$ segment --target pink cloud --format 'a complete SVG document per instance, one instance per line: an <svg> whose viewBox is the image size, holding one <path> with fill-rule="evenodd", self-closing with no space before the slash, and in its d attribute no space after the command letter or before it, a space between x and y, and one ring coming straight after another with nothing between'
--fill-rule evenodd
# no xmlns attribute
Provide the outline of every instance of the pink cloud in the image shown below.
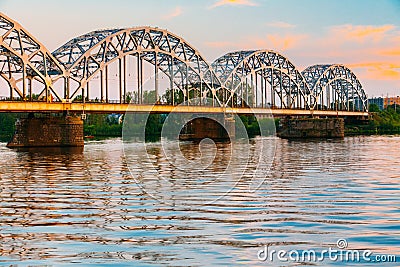
<svg viewBox="0 0 400 267"><path fill-rule="evenodd" d="M286 22L280 21L274 21L276 22L272 22L265 24L269 27L285 29L295 28L297 26Z"/></svg>
<svg viewBox="0 0 400 267"><path fill-rule="evenodd" d="M258 4L250 0L220 0L216 2L211 6L210 7L211 9L214 8L227 5L236 6L258 6Z"/></svg>
<svg viewBox="0 0 400 267"><path fill-rule="evenodd" d="M303 39L306 39L307 35L303 34L288 34L284 35L274 34L270 34L268 35L267 36L268 44L279 51L279 50L284 51L295 47L298 46Z"/></svg>
<svg viewBox="0 0 400 267"><path fill-rule="evenodd" d="M177 17L183 14L183 11L181 7L179 6L177 7L170 13L165 16L164 15L164 19L168 19L166 20L171 19Z"/></svg>
<svg viewBox="0 0 400 267"><path fill-rule="evenodd" d="M269 49L278 51L285 51L298 45L301 40L305 39L308 36L304 34L287 34L283 35L275 34L269 34L262 38L255 36L248 36L240 39L236 42L223 41L207 42L205 44L206 46L215 48L236 49L240 50L253 49Z"/></svg>

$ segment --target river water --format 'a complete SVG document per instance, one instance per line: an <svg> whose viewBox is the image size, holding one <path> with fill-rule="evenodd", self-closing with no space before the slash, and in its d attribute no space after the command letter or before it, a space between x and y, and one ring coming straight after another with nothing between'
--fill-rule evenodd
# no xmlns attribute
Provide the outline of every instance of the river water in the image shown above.
<svg viewBox="0 0 400 267"><path fill-rule="evenodd" d="M345 238L348 244L347 250L371 250L374 255L397 255L397 263L386 263L387 267L400 265L400 136L372 136L368 137L348 137L342 140L292 141L274 139L275 151L270 170L254 192L249 191L246 182L233 183L229 175L211 176L227 167L225 156L230 151L230 144L219 144L211 146L214 150L213 172L200 174L172 166L168 163L178 158L180 153L164 155L158 142L149 146L146 156L134 143L123 146L121 139L88 142L83 150L51 150L17 151L7 149L4 143L0 144L0 266L16 265L21 266L68 266L72 264L79 266L244 266L299 265L294 262L283 262L276 259L272 262L258 259L259 254L268 244L268 249L297 250L314 250L318 253L324 249L337 248L337 240ZM199 151L198 144L187 143L182 146L186 158L197 158ZM352 264L347 262L327 259L306 264L321 266ZM251 141L249 146L258 148L260 140ZM364 266L369 264L365 262L353 265Z"/></svg>

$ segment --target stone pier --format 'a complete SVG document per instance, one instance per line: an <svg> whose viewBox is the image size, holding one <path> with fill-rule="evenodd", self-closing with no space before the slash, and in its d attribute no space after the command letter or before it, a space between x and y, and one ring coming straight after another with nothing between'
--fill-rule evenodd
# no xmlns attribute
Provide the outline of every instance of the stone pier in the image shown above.
<svg viewBox="0 0 400 267"><path fill-rule="evenodd" d="M287 118L281 120L279 128L277 133L279 137L289 139L294 138L344 138L344 119L340 118Z"/></svg>
<svg viewBox="0 0 400 267"><path fill-rule="evenodd" d="M7 147L12 148L46 147L84 147L83 126L83 121L79 118L67 116L62 117L53 117L37 118L31 117L20 119L16 122L16 128L15 133L11 141L7 145Z"/></svg>
<svg viewBox="0 0 400 267"><path fill-rule="evenodd" d="M191 120L184 128L183 128L179 137L180 140L200 141L201 140L207 138L218 141L228 141L235 138L235 119L230 117L224 118L222 123L213 119L202 117Z"/></svg>

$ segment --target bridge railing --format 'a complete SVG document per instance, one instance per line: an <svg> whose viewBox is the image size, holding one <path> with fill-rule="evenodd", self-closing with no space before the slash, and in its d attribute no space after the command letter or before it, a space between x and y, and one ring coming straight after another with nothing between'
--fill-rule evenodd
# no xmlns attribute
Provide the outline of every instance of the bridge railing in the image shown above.
<svg viewBox="0 0 400 267"><path fill-rule="evenodd" d="M7 102L5 101L22 102L46 102L45 100L33 99L29 99L29 97L23 99L20 97L12 97L12 98L8 96L0 96L0 101ZM58 99L54 99L50 102L60 103L62 101L56 100Z"/></svg>

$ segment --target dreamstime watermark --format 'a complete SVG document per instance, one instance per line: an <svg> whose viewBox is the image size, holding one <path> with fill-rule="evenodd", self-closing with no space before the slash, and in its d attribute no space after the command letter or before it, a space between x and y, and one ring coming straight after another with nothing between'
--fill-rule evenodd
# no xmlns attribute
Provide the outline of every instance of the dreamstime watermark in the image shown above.
<svg viewBox="0 0 400 267"><path fill-rule="evenodd" d="M258 251L257 256L258 260L265 262L273 262L277 261L282 262L323 262L329 260L335 262L351 262L355 263L359 262L374 263L393 263L397 261L396 255L373 254L372 250L348 250L348 243L346 239L338 239L335 248L330 247L326 249L318 251L313 249L301 250L294 250L274 249L269 246L266 246L262 249Z"/></svg>

